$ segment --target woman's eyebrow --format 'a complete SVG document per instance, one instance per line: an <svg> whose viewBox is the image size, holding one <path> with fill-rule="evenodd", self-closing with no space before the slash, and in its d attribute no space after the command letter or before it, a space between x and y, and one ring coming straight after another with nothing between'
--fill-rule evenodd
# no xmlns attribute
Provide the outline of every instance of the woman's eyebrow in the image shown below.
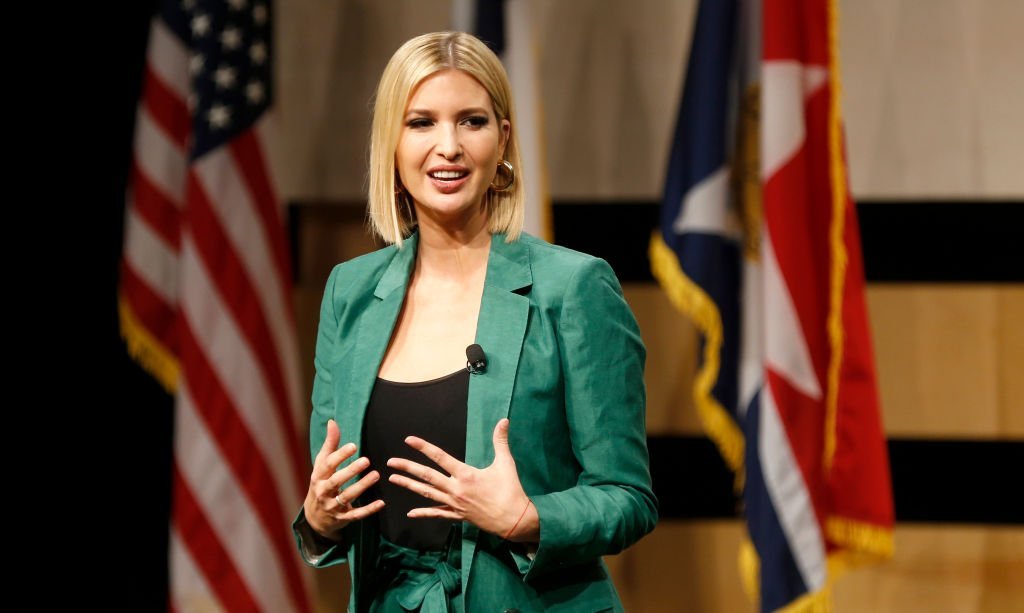
<svg viewBox="0 0 1024 613"><path fill-rule="evenodd" d="M474 114L488 114L488 110L483 107L470 107L458 111L457 115L462 116ZM405 117L416 116L426 116L430 117L435 115L435 111L428 109L409 109L406 114Z"/></svg>
<svg viewBox="0 0 1024 613"><path fill-rule="evenodd" d="M417 115L415 116L431 116L435 113L433 111L425 109L411 109L406 113L406 117Z"/></svg>

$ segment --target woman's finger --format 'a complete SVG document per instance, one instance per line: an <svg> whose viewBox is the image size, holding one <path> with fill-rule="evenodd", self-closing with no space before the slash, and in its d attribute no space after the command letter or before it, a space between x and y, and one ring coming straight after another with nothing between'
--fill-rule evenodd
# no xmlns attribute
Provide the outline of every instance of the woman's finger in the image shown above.
<svg viewBox="0 0 1024 613"><path fill-rule="evenodd" d="M356 507L341 514L339 518L349 522L363 519L381 510L385 505L384 500L377 500L360 507Z"/></svg>
<svg viewBox="0 0 1024 613"><path fill-rule="evenodd" d="M340 431L333 419L329 419L327 423L324 442L314 461L314 466L318 466L324 458L336 449L340 439Z"/></svg>
<svg viewBox="0 0 1024 613"><path fill-rule="evenodd" d="M337 470L337 467L356 453L357 449L356 445L350 442L327 455L321 467L321 468L328 472L322 478L326 479Z"/></svg>
<svg viewBox="0 0 1024 613"><path fill-rule="evenodd" d="M336 447L340 441L340 431L331 419L328 423L328 431L323 445L315 458L311 478L315 480L326 479L343 460L355 453L356 448L353 443L348 443L340 448Z"/></svg>
<svg viewBox="0 0 1024 613"><path fill-rule="evenodd" d="M338 492L339 488L335 488L336 493L335 500L338 501L339 496L346 504L350 504L357 499L370 487L379 480L380 474L376 471L371 471L356 483L342 491Z"/></svg>
<svg viewBox="0 0 1024 613"><path fill-rule="evenodd" d="M448 494L424 483L409 478L398 474L393 474L389 477L389 481L394 484L409 490L426 498L445 505L450 505L451 501Z"/></svg>
<svg viewBox="0 0 1024 613"><path fill-rule="evenodd" d="M405 472L423 482L443 491L447 491L448 476L424 465L402 458L392 458L387 461L388 467Z"/></svg>
<svg viewBox="0 0 1024 613"><path fill-rule="evenodd" d="M332 474L326 481L329 490L338 490L346 483L357 476L364 470L369 467L370 463L369 458L363 457L354 461L350 464Z"/></svg>
<svg viewBox="0 0 1024 613"><path fill-rule="evenodd" d="M464 519L461 515L446 505L440 505L433 507L424 507L411 509L406 515L411 518L441 518L455 520L459 520Z"/></svg>
<svg viewBox="0 0 1024 613"><path fill-rule="evenodd" d="M453 475L464 464L451 456L441 448L418 437L412 436L408 436L405 440L406 444L415 449L426 456L447 472Z"/></svg>

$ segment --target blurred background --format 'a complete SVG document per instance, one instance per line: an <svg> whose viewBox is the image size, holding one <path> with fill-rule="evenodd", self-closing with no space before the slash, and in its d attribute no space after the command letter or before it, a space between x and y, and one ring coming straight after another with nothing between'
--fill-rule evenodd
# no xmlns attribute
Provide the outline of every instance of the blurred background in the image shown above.
<svg viewBox="0 0 1024 613"><path fill-rule="evenodd" d="M1024 5L1016 0L841 0L840 42L849 175L861 228L869 314L891 467L896 517L894 558L853 572L834 586L837 611L1024 611L1024 508L1015 496L1024 455L1024 208L1024 38ZM657 219L697 5L696 0L533 0L529 5L539 60L538 77L555 242L606 258L616 269L647 345L647 423L655 488L662 505L659 527L636 546L607 560L628 611L753 611L743 592L735 559L744 531L730 473L700 426L690 391L697 364L697 332L673 307L651 276L646 247ZM339 1L278 0L273 15L273 72L277 138L267 150L279 195L285 204L303 401L309 398L318 307L332 265L376 248L365 226L364 197L371 98L381 71L394 49L415 34L451 28L452 5L447 0ZM118 478L98 492L119 492L124 483L135 483L131 510L98 513L91 532L130 538L129 554L112 574L96 579L82 566L74 601L113 609L154 610L167 603L167 552L174 401L126 355L117 326L117 274L122 246L120 234L104 245L102 355L113 382L109 428L129 426L137 436L116 436L117 444L97 450L97 466ZM126 87L106 116L114 145L105 168L109 224L121 228L149 25L158 3L149 1L128 7L115 64ZM347 601L348 569L336 567L315 573L317 611L342 611Z"/></svg>

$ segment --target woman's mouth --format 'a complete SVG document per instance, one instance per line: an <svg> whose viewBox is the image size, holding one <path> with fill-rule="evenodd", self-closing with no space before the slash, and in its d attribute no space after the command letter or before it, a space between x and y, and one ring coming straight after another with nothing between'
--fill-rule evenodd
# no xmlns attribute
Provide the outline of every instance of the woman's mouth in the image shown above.
<svg viewBox="0 0 1024 613"><path fill-rule="evenodd" d="M443 193L451 193L458 190L468 179L470 172L464 169L458 170L439 170L431 171L427 173L432 183L437 190Z"/></svg>

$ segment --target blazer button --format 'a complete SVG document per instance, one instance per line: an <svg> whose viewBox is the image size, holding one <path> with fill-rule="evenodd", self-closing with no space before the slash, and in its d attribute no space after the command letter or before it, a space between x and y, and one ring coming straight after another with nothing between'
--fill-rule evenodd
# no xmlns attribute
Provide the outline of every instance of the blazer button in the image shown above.
<svg viewBox="0 0 1024 613"><path fill-rule="evenodd" d="M519 609L515 608L504 609L503 613L521 613Z"/></svg>

